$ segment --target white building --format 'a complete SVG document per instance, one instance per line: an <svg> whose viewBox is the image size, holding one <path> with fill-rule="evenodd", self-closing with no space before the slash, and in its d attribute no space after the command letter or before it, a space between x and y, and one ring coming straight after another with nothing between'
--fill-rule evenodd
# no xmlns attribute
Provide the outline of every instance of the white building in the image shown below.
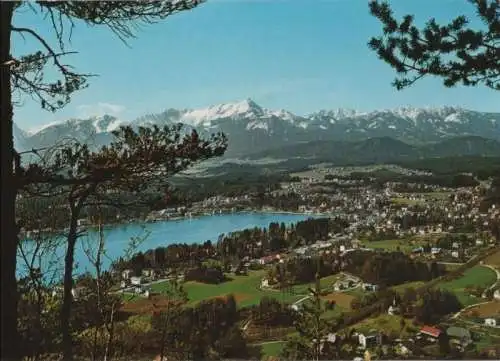
<svg viewBox="0 0 500 361"><path fill-rule="evenodd" d="M363 283L363 290L368 291L374 292L378 291L378 285L374 284L367 283Z"/></svg>
<svg viewBox="0 0 500 361"><path fill-rule="evenodd" d="M390 305L388 309L388 315L395 315L399 313L399 308L396 306Z"/></svg>
<svg viewBox="0 0 500 361"><path fill-rule="evenodd" d="M494 299L499 300L500 300L500 290L496 290L493 295Z"/></svg>
<svg viewBox="0 0 500 361"><path fill-rule="evenodd" d="M358 335L358 339L360 346L364 349L376 346L376 345L380 344L380 336L377 334L373 334L365 335L361 333L361 334Z"/></svg>
<svg viewBox="0 0 500 361"><path fill-rule="evenodd" d="M143 269L142 271L142 275L145 277L150 277L154 278L155 277L155 273L154 269Z"/></svg>
<svg viewBox="0 0 500 361"><path fill-rule="evenodd" d="M130 278L133 271L129 269L126 269L122 271L122 275L121 273L123 279L128 279Z"/></svg>
<svg viewBox="0 0 500 361"><path fill-rule="evenodd" d="M141 285L142 278L140 277L131 277L130 280L131 284L134 285L139 285L137 286Z"/></svg>
<svg viewBox="0 0 500 361"><path fill-rule="evenodd" d="M441 252L441 248L434 247L431 249L431 253L435 255L435 254L439 254Z"/></svg>
<svg viewBox="0 0 500 361"><path fill-rule="evenodd" d="M77 221L77 225L78 227L82 227L85 226L90 225L90 223L88 219L78 219Z"/></svg>
<svg viewBox="0 0 500 361"><path fill-rule="evenodd" d="M497 320L493 318L486 318L484 321L484 325L486 326L493 327L497 327Z"/></svg>

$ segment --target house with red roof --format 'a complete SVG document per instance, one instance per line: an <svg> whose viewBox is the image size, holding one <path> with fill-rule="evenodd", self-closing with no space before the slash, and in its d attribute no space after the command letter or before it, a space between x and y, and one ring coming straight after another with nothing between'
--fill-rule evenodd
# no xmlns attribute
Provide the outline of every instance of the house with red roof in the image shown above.
<svg viewBox="0 0 500 361"><path fill-rule="evenodd" d="M439 328L434 327L430 326L423 326L420 331L421 334L429 336L433 338L438 338L442 332Z"/></svg>

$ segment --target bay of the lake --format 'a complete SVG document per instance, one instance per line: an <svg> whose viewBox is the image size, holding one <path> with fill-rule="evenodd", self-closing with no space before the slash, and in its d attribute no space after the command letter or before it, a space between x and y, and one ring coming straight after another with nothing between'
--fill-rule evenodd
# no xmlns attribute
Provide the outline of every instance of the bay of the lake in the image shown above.
<svg viewBox="0 0 500 361"><path fill-rule="evenodd" d="M132 223L105 227L104 231L105 247L105 256L102 261L103 267L107 269L113 260L123 256L133 237L140 238L146 237L140 244L135 251L144 251L162 246L167 246L174 243L202 243L208 240L217 242L219 235L254 227L267 228L271 222L284 223L288 225L299 221L318 216L307 214L275 213L245 212L241 213L222 214L150 223ZM93 273L94 269L88 255L90 247L95 250L98 243L98 230L88 230L87 234L80 237L77 243L75 251L75 273L79 274L88 271ZM59 246L43 254L42 271L50 265L56 264L61 271L64 262L65 248L65 242ZM26 268L24 258L19 254L17 272L18 276L24 273ZM33 247L33 242L23 242L23 248L26 258L30 258Z"/></svg>

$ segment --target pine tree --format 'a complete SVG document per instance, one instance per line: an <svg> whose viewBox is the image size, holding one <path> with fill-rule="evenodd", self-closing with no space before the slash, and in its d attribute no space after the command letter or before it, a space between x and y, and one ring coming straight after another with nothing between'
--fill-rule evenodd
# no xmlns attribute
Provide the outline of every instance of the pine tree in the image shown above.
<svg viewBox="0 0 500 361"><path fill-rule="evenodd" d="M309 288L311 297L302 304L296 320L295 327L299 335L288 340L282 353L283 357L288 360L317 360L321 359L322 353L322 342L324 342L331 328L330 322L321 317L326 313L326 308L321 297L321 289L319 269L319 260L318 263L318 269L316 275L315 289Z"/></svg>
<svg viewBox="0 0 500 361"><path fill-rule="evenodd" d="M163 293L163 295L167 300L167 306L165 310L154 313L152 319L152 326L155 331L157 331L160 337L160 346L159 359L162 361L166 358L167 345L172 352L176 345L176 328L173 324L174 316L179 313L188 300L187 294L183 287L183 282L179 280L178 274L174 273L169 281L169 285ZM153 301L153 306L156 306Z"/></svg>
<svg viewBox="0 0 500 361"><path fill-rule="evenodd" d="M22 346L18 343L17 324L17 292L16 267L19 226L16 217L16 201L19 189L19 176L20 154L14 149L13 134L13 107L15 103L14 92L18 95L26 95L39 102L42 108L53 112L62 108L70 101L72 94L88 85L87 80L93 75L78 72L63 59L74 52L66 50L66 45L70 42L75 24L80 22L88 25L108 28L124 41L133 37L139 26L156 22L176 13L194 8L200 4L203 0L159 1L144 0L123 2L113 1L0 1L0 140L1 182L0 193L2 204L0 221L1 235L1 258L2 309L0 341L2 353L2 358L12 360L20 359ZM16 35L34 42L38 49L31 53L13 57L12 43ZM26 27L16 27L14 19L14 13L28 10L41 19ZM42 21L46 21L52 36L48 36L44 26L40 26ZM73 358L67 349L65 359ZM46 71L51 65L55 71ZM51 44L53 37L56 44ZM66 344L70 344L67 336Z"/></svg>
<svg viewBox="0 0 500 361"><path fill-rule="evenodd" d="M370 4L370 13L383 24L383 36L372 38L369 42L369 47L376 52L379 58L394 68L399 76L392 84L399 90L408 87L423 77L434 76L442 79L445 87L453 87L460 83L466 86L482 85L495 90L500 90L500 53L499 49L500 27L500 2L496 0L468 0L475 8L478 19L484 25L482 29L469 26L469 21L466 16L458 16L449 23L444 25L438 24L434 18L430 19L421 30L414 25L414 15L405 15L400 22L394 16L389 3L372 0Z"/></svg>

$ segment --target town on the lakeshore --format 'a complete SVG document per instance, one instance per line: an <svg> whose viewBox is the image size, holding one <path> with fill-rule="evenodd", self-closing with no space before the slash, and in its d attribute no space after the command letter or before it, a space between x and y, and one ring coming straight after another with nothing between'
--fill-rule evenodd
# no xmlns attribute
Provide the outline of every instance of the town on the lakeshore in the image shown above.
<svg viewBox="0 0 500 361"><path fill-rule="evenodd" d="M238 314L235 323L249 348L260 347L263 358L286 356L298 331L296 324L306 320L316 297L320 300L324 325L320 342L321 352L333 358L413 358L440 357L445 353L459 357L497 358L500 341L500 211L491 200L496 196L497 186L491 179L471 182L468 175L449 186L393 180L377 182L380 172L393 172L407 177L420 176L429 177L431 173L397 167L331 168L323 166L292 174L271 189L229 196L220 194L186 205L155 210L142 216L147 223L233 212L287 212L305 214L305 219L294 224L272 223L266 228L252 228L221 235L218 239L199 243L166 245L114 261L111 270L114 292L122 297L121 314L129 320L139 316L153 317L169 307L173 282L182 282L186 296L185 307L199 307L208 302L234 302ZM74 299L84 299L87 293L84 275L73 289ZM83 218L79 223L83 226L91 221ZM139 341L147 348L147 336Z"/></svg>
<svg viewBox="0 0 500 361"><path fill-rule="evenodd" d="M20 1L0 1L1 293L0 359L10 361L157 361L500 360L500 21L500 0L423 1L215 1L197 0L83 1Z"/></svg>

